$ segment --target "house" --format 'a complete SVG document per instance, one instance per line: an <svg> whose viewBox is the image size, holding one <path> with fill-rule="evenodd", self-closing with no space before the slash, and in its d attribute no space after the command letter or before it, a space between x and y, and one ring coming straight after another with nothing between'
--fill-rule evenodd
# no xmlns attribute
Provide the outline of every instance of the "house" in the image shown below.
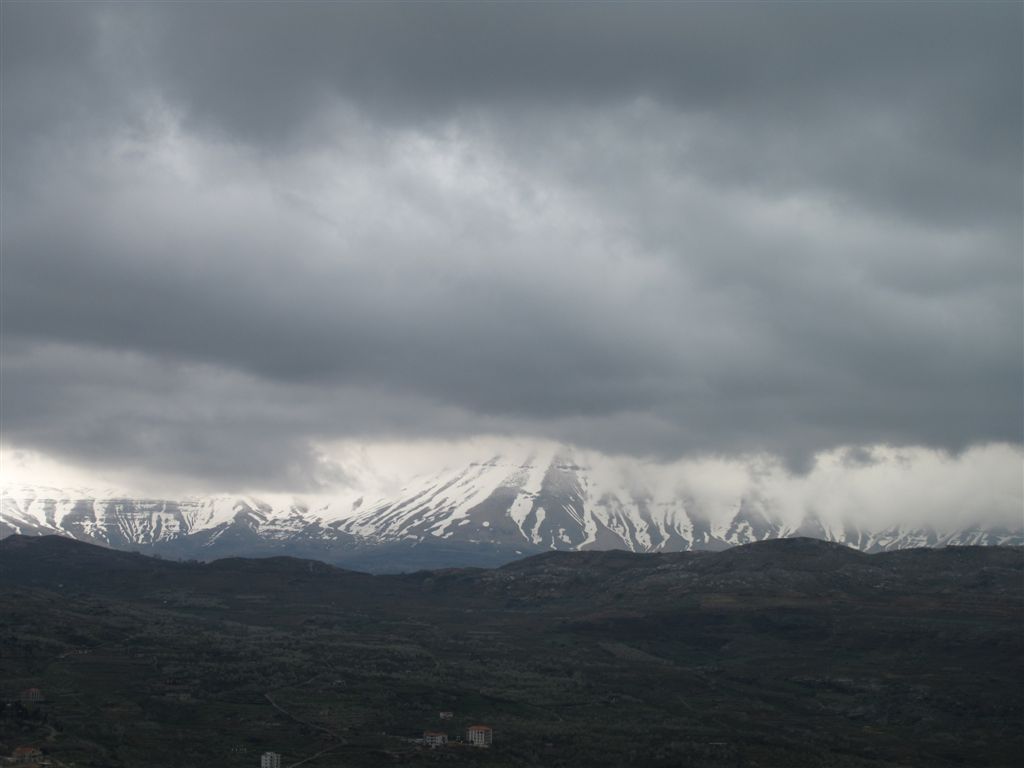
<svg viewBox="0 0 1024 768"><path fill-rule="evenodd" d="M37 703L45 700L42 691L38 688L33 687L22 691L19 698L23 702L30 702Z"/></svg>
<svg viewBox="0 0 1024 768"><path fill-rule="evenodd" d="M11 762L18 765L36 764L43 759L43 753L37 747L24 746L16 748L11 755Z"/></svg>
<svg viewBox="0 0 1024 768"><path fill-rule="evenodd" d="M493 739L493 732L492 728L486 725L472 725L467 730L467 741L472 745L478 747L491 747Z"/></svg>
<svg viewBox="0 0 1024 768"><path fill-rule="evenodd" d="M260 762L260 768L281 768L281 755L275 752L267 751L262 754Z"/></svg>
<svg viewBox="0 0 1024 768"><path fill-rule="evenodd" d="M439 711L439 718L442 720L449 720L453 718L453 711Z"/></svg>
<svg viewBox="0 0 1024 768"><path fill-rule="evenodd" d="M446 733L431 731L425 731L423 735L423 740L425 745L434 748L445 746L448 741L448 737Z"/></svg>

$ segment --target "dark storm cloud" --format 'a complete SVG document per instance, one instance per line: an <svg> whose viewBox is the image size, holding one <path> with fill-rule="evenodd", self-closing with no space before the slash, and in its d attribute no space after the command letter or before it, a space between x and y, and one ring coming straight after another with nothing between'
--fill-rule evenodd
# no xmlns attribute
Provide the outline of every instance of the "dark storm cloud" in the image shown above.
<svg viewBox="0 0 1024 768"><path fill-rule="evenodd" d="M224 480L316 485L322 467L311 444L339 437L445 437L486 432L537 435L641 454L774 451L800 466L816 451L844 444L922 444L954 449L992 440L1020 442L1022 429L1021 14L1020 4L279 4L7 4L2 5L3 308L5 440L72 458Z"/></svg>
<svg viewBox="0 0 1024 768"><path fill-rule="evenodd" d="M629 4L422 4L240 3L50 4L7 3L4 66L10 120L45 130L59 113L80 118L90 103L99 113L113 106L116 121L139 92L156 89L186 112L190 124L273 147L309 138L300 130L336 96L355 103L378 119L416 124L469 107L510 109L545 110L647 96L715 123L699 147L708 157L706 172L754 184L824 182L874 202L946 216L998 211L1012 213L1020 152L1020 6L1015 3L870 4L740 3L650 4L639 12Z"/></svg>
<svg viewBox="0 0 1024 768"><path fill-rule="evenodd" d="M357 102L379 118L416 122L469 106L540 110L647 96L691 114L712 115L716 126L696 149L708 158L705 172L747 184L820 184L836 188L863 203L938 217L1018 213L1013 194L1018 186L1021 126L1021 9L1013 4L870 4L651 4L641 12L627 4L566 5L310 5L300 14L283 5L266 4L245 13L228 3L199 8L161 3L162 17L149 25L159 79L196 120L255 141L281 142L332 93Z"/></svg>

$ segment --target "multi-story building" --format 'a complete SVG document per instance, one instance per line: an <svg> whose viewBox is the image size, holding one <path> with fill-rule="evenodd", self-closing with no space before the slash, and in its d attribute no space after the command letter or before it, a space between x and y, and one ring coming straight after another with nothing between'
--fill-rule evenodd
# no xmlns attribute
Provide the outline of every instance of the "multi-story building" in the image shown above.
<svg viewBox="0 0 1024 768"><path fill-rule="evenodd" d="M277 752L267 751L262 754L260 764L260 768L281 768L281 755Z"/></svg>
<svg viewBox="0 0 1024 768"><path fill-rule="evenodd" d="M478 747L490 747L493 740L493 731L491 727L484 725L472 725L467 730L467 741L472 745Z"/></svg>
<svg viewBox="0 0 1024 768"><path fill-rule="evenodd" d="M423 735L424 744L432 748L436 748L446 745L448 741L448 737L446 733L430 731L426 731Z"/></svg>

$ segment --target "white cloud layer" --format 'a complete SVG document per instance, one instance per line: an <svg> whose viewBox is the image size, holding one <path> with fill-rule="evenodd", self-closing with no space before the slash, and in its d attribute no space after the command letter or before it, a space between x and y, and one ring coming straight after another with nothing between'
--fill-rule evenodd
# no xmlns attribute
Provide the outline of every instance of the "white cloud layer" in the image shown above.
<svg viewBox="0 0 1024 768"><path fill-rule="evenodd" d="M881 530L897 521L911 527L929 526L954 531L982 520L1016 530L1024 524L1024 452L1017 446L996 444L974 447L956 456L925 448L898 449L888 446L839 448L818 455L810 471L798 475L770 457L757 456L684 459L671 462L641 461L628 456L614 456L530 440L482 436L467 440L359 443L345 441L317 446L315 456L322 469L319 489L292 497L314 509L339 499L403 499L403 488L414 479L494 459L515 464L546 460L560 450L584 467L586 476L600 487L671 499L685 499L688 506L715 522L728 523L741 501L752 503L793 529L811 517L839 531L850 521L870 530ZM103 477L35 453L3 447L0 451L0 486L11 489L21 486L55 486L101 497L120 494L178 498L186 497L180 480L169 485L160 473L145 477L136 472L115 472ZM262 488L257 485L243 490L263 498L283 498L276 488ZM193 494L223 489L191 488Z"/></svg>

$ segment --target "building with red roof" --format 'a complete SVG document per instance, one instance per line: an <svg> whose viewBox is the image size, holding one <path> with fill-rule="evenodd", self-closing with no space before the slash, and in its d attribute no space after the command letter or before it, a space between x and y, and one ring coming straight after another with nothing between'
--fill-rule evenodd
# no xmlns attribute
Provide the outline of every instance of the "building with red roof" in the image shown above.
<svg viewBox="0 0 1024 768"><path fill-rule="evenodd" d="M467 741L472 745L478 747L491 747L493 740L493 731L491 727L486 725L472 725L467 730Z"/></svg>

